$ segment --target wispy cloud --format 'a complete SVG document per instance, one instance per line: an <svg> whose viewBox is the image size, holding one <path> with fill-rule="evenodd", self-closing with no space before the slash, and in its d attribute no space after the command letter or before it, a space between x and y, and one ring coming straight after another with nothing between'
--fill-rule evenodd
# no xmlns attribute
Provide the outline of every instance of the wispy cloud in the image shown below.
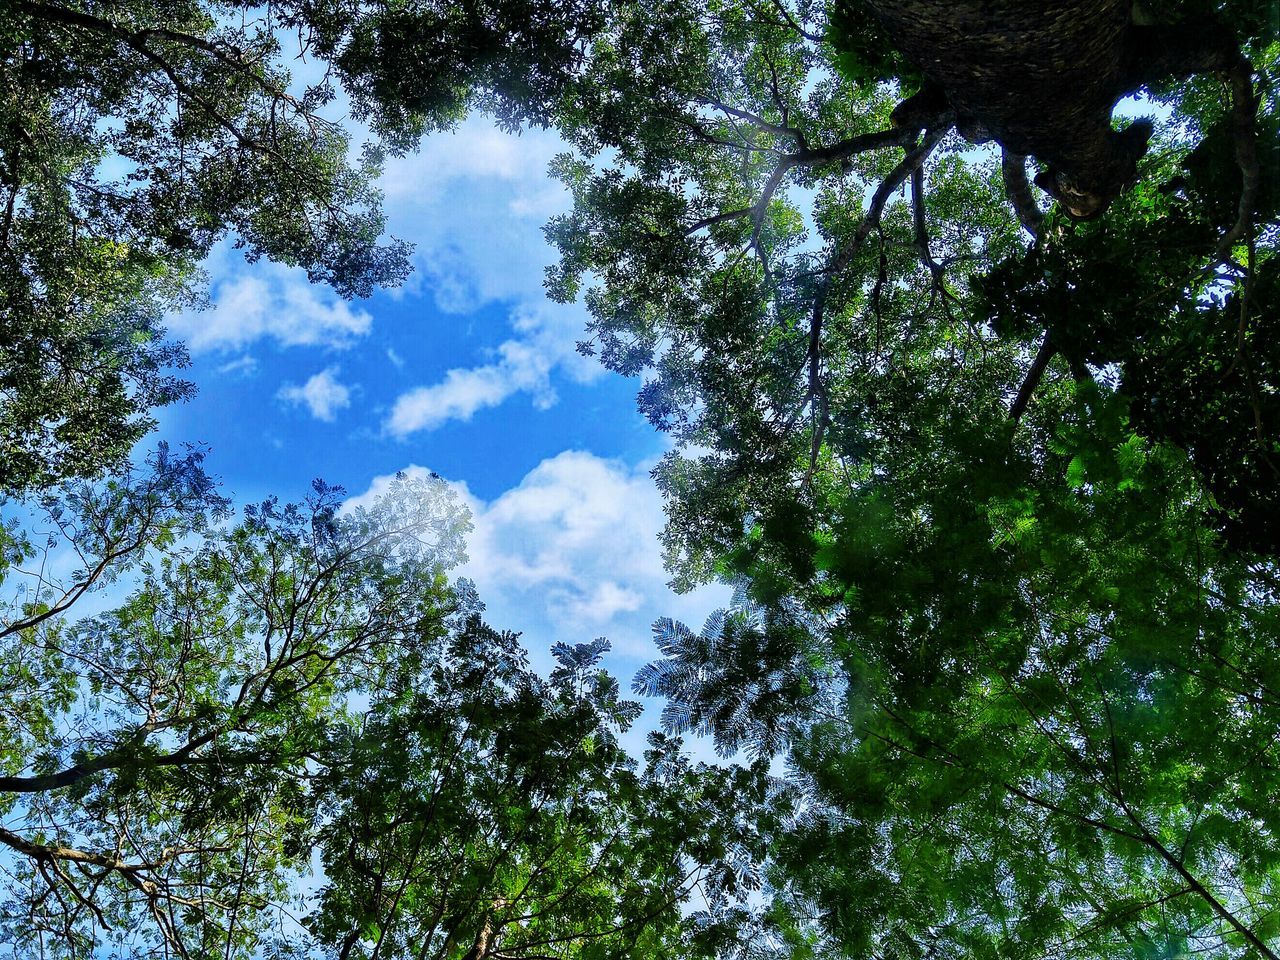
<svg viewBox="0 0 1280 960"><path fill-rule="evenodd" d="M350 388L337 380L338 368L330 367L312 376L301 386L286 384L282 386L277 395L278 399L287 404L294 406L305 406L316 419L327 422L334 421L337 411L350 406Z"/></svg>
<svg viewBox="0 0 1280 960"><path fill-rule="evenodd" d="M249 354L245 354L216 368L218 373L224 375L237 374L244 377L252 376L257 370L257 360Z"/></svg>
<svg viewBox="0 0 1280 960"><path fill-rule="evenodd" d="M601 375L601 368L576 353L576 341L581 334L584 316L579 309L543 303L535 307L520 307L512 313L512 326L516 336L499 345L491 362L468 368L450 369L438 383L420 386L399 395L384 425L385 432L400 439L419 431L432 430L451 420L468 421L479 410L496 406L518 393L531 394L535 405L543 410L553 405L557 398L551 382L552 370L560 370L577 382L587 382Z"/></svg>
<svg viewBox="0 0 1280 960"><path fill-rule="evenodd" d="M395 204L406 203L421 204L440 199L449 189L451 182L459 180L481 181L496 180L537 187L546 183L545 171L550 161L568 147L553 132L532 130L517 134L506 133L482 117L472 117L451 132L435 134L425 140L417 152L389 159L385 166L380 185L389 201Z"/></svg>

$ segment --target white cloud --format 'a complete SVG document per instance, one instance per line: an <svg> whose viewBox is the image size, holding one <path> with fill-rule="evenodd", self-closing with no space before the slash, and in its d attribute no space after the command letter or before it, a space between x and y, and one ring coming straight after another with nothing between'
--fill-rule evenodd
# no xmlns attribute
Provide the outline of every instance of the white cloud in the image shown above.
<svg viewBox="0 0 1280 960"><path fill-rule="evenodd" d="M428 293L444 313L468 313L496 300L531 304L542 300L544 268L555 258L540 229L548 218L569 208L569 197L565 188L546 174L551 158L569 147L551 131L530 130L518 135L503 132L479 116L464 121L457 131L429 136L418 153L388 160L379 184L386 194L390 231L416 243L415 274L402 290L407 295Z"/></svg>
<svg viewBox="0 0 1280 960"><path fill-rule="evenodd" d="M225 375L238 374L244 377L252 376L256 372L257 362L255 358L247 353L235 359L217 367L217 373Z"/></svg>
<svg viewBox="0 0 1280 960"><path fill-rule="evenodd" d="M576 343L583 337L587 319L585 308L548 303L544 288L545 270L557 257L541 230L547 219L570 208L569 192L546 173L550 161L570 146L550 131L531 130L519 135L503 133L486 120L477 116L464 122L455 133L430 136L418 154L389 160L380 186L386 191L391 231L416 243L415 273L401 295L432 297L441 312L467 315L495 302L508 305L513 334L490 354L448 370L436 382L418 383L395 399L383 424L384 433L401 438L454 421L468 421L481 411L526 394L539 409L553 406L560 377L584 384L603 374L598 363L576 353Z"/></svg>
<svg viewBox="0 0 1280 960"><path fill-rule="evenodd" d="M556 135L547 131L531 130L516 134L505 133L483 117L475 116L465 121L454 131L434 134L426 138L418 151L401 157L393 157L386 162L380 185L391 204L421 204L438 199L445 194L453 181L474 181L497 180L524 185L544 181L546 168L554 156L568 148Z"/></svg>
<svg viewBox="0 0 1280 960"><path fill-rule="evenodd" d="M606 623L620 613L638 611L644 602L644 596L633 589L622 587L611 579L594 584L586 594L580 589L576 591L557 591L551 601L567 614L571 621L595 624Z"/></svg>
<svg viewBox="0 0 1280 960"><path fill-rule="evenodd" d="M475 581L493 625L524 631L526 646L536 658L558 640L577 643L604 634L611 639L616 654L625 660L624 682L635 665L656 655L648 628L656 617L671 615L699 627L710 609L727 603L728 589L710 586L679 596L668 586L657 537L664 523L661 497L644 465L636 467L581 451L566 451L541 462L515 486L488 503L476 498L463 482L452 485L472 512L474 525L467 549L470 560L459 572ZM390 477L377 477L357 502L370 501L389 485ZM409 466L405 473L427 475L425 467Z"/></svg>
<svg viewBox="0 0 1280 960"><path fill-rule="evenodd" d="M516 393L530 393L539 410L552 406L557 400L550 377L553 370L559 370L578 382L588 382L603 373L597 365L576 353L576 344L584 323L581 309L542 303L535 307L521 307L512 312L512 325L516 336L499 345L491 362L474 367L449 369L439 383L414 388L398 397L384 426L387 433L402 438L419 431L434 429L451 420L468 421L478 410L497 406Z"/></svg>
<svg viewBox="0 0 1280 960"><path fill-rule="evenodd" d="M679 596L668 586L657 539L664 520L661 498L644 465L633 466L580 451L565 451L538 464L515 486L487 503L473 495L464 482L449 484L471 512L474 528L467 544L468 563L455 572L473 580L486 607L484 618L493 627L517 631L534 667L546 674L554 665L548 651L555 642L580 643L604 636L613 646L604 663L626 690L639 666L658 657L650 628L657 618L671 616L698 630L711 610L728 605L732 592L723 585L705 586ZM622 738L636 757L645 749L645 731L656 728L657 716L651 713ZM368 492L348 503L368 504L389 489L392 476L374 478ZM694 739L688 745L696 759L715 760L710 744ZM404 471L412 477L430 474L425 467L411 466Z"/></svg>
<svg viewBox="0 0 1280 960"><path fill-rule="evenodd" d="M238 350L266 338L284 346L321 346L332 349L344 349L369 332L372 317L363 309L355 308L325 288L311 285L303 271L262 261L252 265L237 262L225 251L216 251L207 267L216 279L211 296L212 306L206 310L185 312L168 319L170 332L187 343L193 353Z"/></svg>
<svg viewBox="0 0 1280 960"><path fill-rule="evenodd" d="M335 419L336 411L350 406L350 388L336 380L338 371L337 367L330 367L312 376L301 386L286 384L282 386L277 395L278 399L290 405L305 405L313 417L326 422L331 422Z"/></svg>

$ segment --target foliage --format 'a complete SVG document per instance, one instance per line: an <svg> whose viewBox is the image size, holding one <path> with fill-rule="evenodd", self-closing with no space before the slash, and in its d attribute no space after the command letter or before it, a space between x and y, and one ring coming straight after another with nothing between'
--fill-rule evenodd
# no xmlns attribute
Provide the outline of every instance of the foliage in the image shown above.
<svg viewBox="0 0 1280 960"><path fill-rule="evenodd" d="M37 492L63 478L93 476L104 466L119 464L155 423L147 411L189 396L193 386L168 372L187 363L181 347L163 342L158 320L165 307L181 301L181 280L165 262L135 252L117 241L76 237L65 217L57 213L36 225L34 215L19 227L25 269L16 257L0 256L0 474L0 494Z"/></svg>
<svg viewBox="0 0 1280 960"><path fill-rule="evenodd" d="M825 38L838 53L835 59L835 64L842 77L855 84L899 82L905 92L910 93L921 83L920 73L893 46L874 16L860 0L841 0L831 4Z"/></svg>
<svg viewBox="0 0 1280 960"><path fill-rule="evenodd" d="M43 499L39 515L4 528L4 570L15 597L0 628L0 841L5 869L0 930L16 957L270 955L331 948L337 956L474 958L715 956L738 935L763 853L752 810L767 790L764 767L719 769L689 763L678 741L655 733L641 769L618 740L641 712L599 664L608 642L554 646L557 668L545 679L531 670L516 635L487 628L470 584L448 587L442 571L460 561L469 520L443 480L398 478L373 504L343 503L342 491L317 481L305 505L263 501L230 526L227 505L202 470L199 450L177 459L162 447L144 470L96 486L78 484ZM104 590L115 595L102 611L73 617ZM314 897L300 893L316 865L322 876ZM55 578L73 557L79 569Z"/></svg>
<svg viewBox="0 0 1280 960"><path fill-rule="evenodd" d="M822 41L822 15L808 6L725 2L701 10L621 9L602 31L613 59L583 76L580 96L595 112L564 108L561 127L586 154L606 144L617 160L559 159L575 207L547 228L562 254L548 281L559 298L584 297L593 317L584 348L621 373L645 375L640 408L681 445L656 472L668 500L667 559L684 585L718 577L745 583L741 602L698 633L668 621L654 628L664 659L640 672L636 689L668 697L667 727L711 734L720 749L787 755L794 781L771 801L766 938L778 951L848 956L1275 956L1278 845L1262 798L1274 794L1276 533L1274 298L1275 186L1264 176L1252 201L1252 228L1233 236L1243 186L1235 114L1214 77L1170 78L1155 92L1167 113L1137 181L1100 220L1078 224L1003 196L1018 167L945 134L888 126L895 86L878 40L862 35L874 57L841 40L854 6L836 6L834 48ZM1277 54L1261 17L1242 46L1265 81ZM1275 102L1264 82L1255 121L1262 158L1273 148Z"/></svg>
<svg viewBox="0 0 1280 960"><path fill-rule="evenodd" d="M441 569L458 562L468 522L442 481L397 481L382 504L340 512L341 491L318 482L307 504L282 506L273 499L248 509L237 526L221 525L227 507L202 472L198 452L177 460L161 452L141 475L48 497L32 530L49 532L47 550L12 534L7 589L19 591L4 620L2 757L0 842L9 852L0 927L17 954L81 956L97 948L123 955L251 954L264 928L277 924L288 906L291 882L310 867L310 835L318 800L310 774L357 697L379 690L406 658L441 634L453 603ZM129 570L130 589L109 609L73 621L70 608ZM64 577L51 573L81 563Z"/></svg>
<svg viewBox="0 0 1280 960"><path fill-rule="evenodd" d="M555 646L558 666L547 681L531 671L514 635L496 633L473 617L352 726L326 779L326 822L321 835L326 884L310 928L341 957L652 957L713 955L720 933L715 918L752 887L757 840L743 811L762 787L760 772L693 767L679 754L679 743L655 734L641 771L617 739L639 714L639 704L619 700L617 683L597 666L608 643ZM690 911L695 890L704 907Z"/></svg>
<svg viewBox="0 0 1280 960"><path fill-rule="evenodd" d="M1043 460L992 445L979 455L954 422L911 455L901 447L885 475L833 494L823 527L811 535L815 575L802 585L778 570L787 560L765 544L734 561L760 582L785 577L814 612L807 643L775 642L766 672L818 679L784 718L765 710L748 718L786 730L793 774L807 801L771 842L776 924L810 931L835 956L963 956L1268 955L1280 917L1274 897L1280 862L1268 801L1275 790L1276 581L1273 567L1240 560L1212 532L1212 506L1182 452L1132 433L1121 399L1056 390L1057 421L1044 437ZM704 664L699 683L676 686L672 710L708 710L753 696L730 660ZM753 744L749 726L726 745Z"/></svg>
<svg viewBox="0 0 1280 960"><path fill-rule="evenodd" d="M665 617L654 624L655 643L664 658L645 665L633 680L634 691L645 696L666 698L660 722L665 730L711 737L719 753L729 758L744 747L757 760L783 752L788 747L795 714L804 713L822 688L826 672L803 655L810 633L801 610L792 602L769 607L754 604L743 589L738 590L732 609L713 612L696 635L683 624Z"/></svg>
<svg viewBox="0 0 1280 960"><path fill-rule="evenodd" d="M322 840L327 879L310 929L341 957L426 950L442 957L657 955L951 957L1276 956L1280 857L1274 820L1277 653L1276 299L1275 34L1270 7L1247 0L1170 5L1184 28L1234 23L1246 62L1215 76L1170 68L1146 92L1164 115L1135 180L1102 219L1082 224L1041 208L1022 157L973 148L938 105L895 109L919 78L866 18L867 5L740 0L591 3L285 3L238 29L239 5L93 10L16 0L5 23L5 307L37 318L12 327L31 339L69 308L106 339L88 357L159 338L145 299L184 289L193 262L224 231L351 294L399 275L401 251L377 249L375 199L319 108L340 90L390 151L480 105L508 124L553 123L573 147L554 164L575 205L547 228L562 257L547 279L555 297L583 297L593 317L582 349L621 373L644 376L640 409L678 444L656 473L669 502L668 561L682 585L719 578L743 584L739 601L698 634L670 621L657 625L663 660L640 673L636 689L668 697L667 724L757 755L750 772L691 769L661 737L643 771L625 761L616 737L632 710L595 670L599 646L557 648L561 667L546 681L530 675L511 636L456 620L435 560L384 533L417 515L340 515L327 487L305 511L265 505L231 531L182 527L174 504L218 505L194 479L115 493L124 515L88 541L87 574L17 610L6 638L7 791L29 830L0 833L24 869L7 916L15 935L75 938L161 900L196 911L177 925L157 906L140 942L195 936L246 950L312 838ZM132 538L159 525L175 532L123 607L71 626L58 606L139 553ZM140 421L117 398L175 396L160 347L104 377L111 452ZM5 483L18 490L49 474L67 393L51 375L28 376L41 446ZM290 95L279 64L278 27L332 68L313 88ZM734 900L757 882L751 863L767 852L757 912ZM769 786L763 765L783 753L792 777ZM686 906L696 877L713 901L705 916ZM32 548L9 532L6 562L20 565ZM130 162L118 182L99 179L111 155Z"/></svg>

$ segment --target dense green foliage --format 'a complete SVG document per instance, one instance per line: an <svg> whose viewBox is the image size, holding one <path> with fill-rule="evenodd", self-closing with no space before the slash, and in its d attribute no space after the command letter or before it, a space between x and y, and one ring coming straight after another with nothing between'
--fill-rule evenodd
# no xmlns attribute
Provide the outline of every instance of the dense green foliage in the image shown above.
<svg viewBox="0 0 1280 960"><path fill-rule="evenodd" d="M164 344L158 321L165 311L191 305L198 292L194 267L216 240L231 234L250 258L267 257L306 268L311 277L351 296L403 277L406 267L404 244L377 245L384 223L370 180L376 172L376 153L353 165L348 134L319 113L334 92L328 79L299 91L282 65L280 32L304 25L298 9L256 16L246 4L202 2L78 4L7 0L0 5L0 384L0 495L35 491L61 478L91 476L122 462L129 449L150 427L149 410L181 398L191 389L168 371L184 362L181 348Z"/></svg>
<svg viewBox="0 0 1280 960"><path fill-rule="evenodd" d="M384 511L343 515L326 487L305 510L266 504L227 530L200 519L223 508L193 458L160 457L149 476L53 496L47 514L87 563L63 588L37 579L5 623L2 794L24 828L0 832L18 866L4 920L22 950L59 942L70 953L108 923L143 944L250 950L316 843L326 877L307 928L337 955L891 957L1276 957L1280 935L1280 759L1276 755L1280 671L1277 215L1275 6L1243 0L1168 5L1183 25L1232 23L1253 74L1162 76L1143 95L1159 116L1136 179L1097 221L1072 223L1027 186L1025 163L960 139L946 114L893 111L921 79L860 2L309 3L272 5L270 21L232 29L239 5L68 7L12 0L5 23L4 256L4 488L12 492L119 457L149 407L183 391L166 377L154 306L189 289L192 264L225 231L352 294L399 275L399 251L374 246L381 225L366 180L346 165L347 137L315 114L340 89L388 150L482 106L507 124L552 123L573 147L554 165L575 205L547 228L562 257L548 279L554 297L584 297L593 317L582 348L616 371L644 377L639 407L678 444L656 472L669 503L668 562L683 585L719 578L740 584L736 604L697 633L665 620L656 629L663 658L638 676L637 690L669 699L664 723L755 756L750 772L690 768L661 736L643 769L624 758L616 734L635 714L597 667L600 646L560 647L556 674L535 678L512 637L488 630L440 575L463 523L432 494L403 489ZM275 31L292 31L333 70L305 93L287 94ZM137 586L118 609L71 624L66 607L134 563ZM34 363L47 341L96 374L78 380ZM388 534L429 520L445 524L425 554ZM16 572L34 549L13 529L4 561ZM779 758L789 773L766 786L763 765ZM104 180L112 157L133 171Z"/></svg>
<svg viewBox="0 0 1280 960"><path fill-rule="evenodd" d="M792 780L775 798L767 924L799 956L1274 956L1280 917L1280 845L1271 807L1277 788L1276 516L1280 505L1276 408L1274 181L1263 180L1252 229L1219 262L1214 247L1236 219L1241 186L1232 140L1230 99L1209 76L1160 89L1158 102L1169 112L1135 185L1099 221L1074 225L1051 214L1031 243L1008 207L995 160L954 139L913 141L828 162L824 148L885 125L892 90L876 85L885 64L809 41L794 25L744 4L687 24L669 46L684 45L683 77L660 98L628 100L632 115L685 116L655 137L641 123L618 165L561 164L576 207L549 229L564 255L552 288L566 298L584 290L594 318L591 345L611 368L648 375L640 407L684 444L657 472L669 498L668 558L687 584L716 576L741 582L742 602L697 636L680 625L659 625L664 659L637 678L638 690L669 696L668 725L713 734L722 748L787 755ZM1274 102L1264 82L1257 123L1263 156L1274 154ZM1277 52L1265 36L1244 37L1246 51L1267 78ZM1011 419L1010 402L1026 391L1029 403Z"/></svg>
<svg viewBox="0 0 1280 960"><path fill-rule="evenodd" d="M616 739L639 715L639 704L618 700L618 683L597 667L607 642L556 647L557 668L546 681L530 671L515 636L498 634L472 619L402 686L376 702L351 733L326 781L332 807L321 835L327 884L312 929L343 956L565 958L712 956L727 934L722 917L742 887L752 887L758 842L750 820L739 815L762 790L759 772L692 767L679 753L679 742L655 735L641 771Z"/></svg>

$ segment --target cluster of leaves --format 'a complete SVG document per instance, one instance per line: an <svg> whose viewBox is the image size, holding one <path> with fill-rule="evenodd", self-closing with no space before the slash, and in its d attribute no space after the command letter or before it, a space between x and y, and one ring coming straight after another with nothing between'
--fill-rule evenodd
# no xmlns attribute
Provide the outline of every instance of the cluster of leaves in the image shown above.
<svg viewBox="0 0 1280 960"><path fill-rule="evenodd" d="M640 673L637 690L666 697L669 729L712 734L720 750L787 755L795 782L772 799L767 942L788 955L863 956L1275 956L1280 847L1264 798L1275 793L1276 583L1276 364L1268 332L1274 312L1275 183L1262 179L1251 234L1215 263L1215 244L1236 219L1241 188L1230 109L1213 77L1166 84L1158 93L1171 114L1134 187L1100 221L1077 225L1049 216L1032 245L1007 208L994 158L944 138L916 169L903 169L925 141L882 141L884 152L843 151L886 125L891 93L912 83L871 33L846 40L859 8L836 5L824 43L809 7L724 2L678 24L650 10L682 64L648 68L645 30L621 14L604 31L634 73L624 85L601 73L631 119L624 129L603 108L589 135L571 108L563 127L581 146L617 145L617 163L558 162L575 208L548 228L562 255L550 288L564 298L584 294L593 317L586 348L621 373L646 373L640 408L682 445L656 472L669 501L668 560L684 584L720 577L745 584L742 601L699 633L666 621L655 628L665 658ZM1260 10L1242 46L1265 79L1276 57ZM1274 138L1275 101L1264 84L1256 123L1264 171ZM881 194L882 184L907 186L910 204Z"/></svg>
<svg viewBox="0 0 1280 960"><path fill-rule="evenodd" d="M527 958L713 956L734 938L762 856L757 823L744 812L765 795L765 770L691 766L678 741L656 734L641 769L618 740L641 712L598 665L609 644L555 645L556 669L545 680L531 669L515 634L494 632L479 619L480 603L464 580L451 588L443 571L461 561L469 519L443 480L398 478L374 504L344 506L342 490L318 482L305 505L266 500L229 525L228 505L202 470L199 450L177 458L162 448L144 470L97 485L79 484L45 498L39 515L4 529L4 584L15 593L0 625L0 854L5 864L0 929L14 956L242 956L328 949L343 957ZM75 620L73 606L114 583L128 591L111 609ZM324 878L316 895L302 897L299 886L318 861ZM50 574L73 558L83 565L63 579Z"/></svg>
<svg viewBox="0 0 1280 960"><path fill-rule="evenodd" d="M883 83L897 82L904 93L913 93L922 80L919 70L896 50L873 15L860 0L838 0L831 5L825 39L838 52L834 62L841 75L852 84Z"/></svg>
<svg viewBox="0 0 1280 960"><path fill-rule="evenodd" d="M714 917L756 883L751 872L759 844L749 819L737 816L743 801L762 790L761 770L694 768L680 755L679 742L655 734L642 771L617 739L641 712L637 703L620 700L617 682L598 667L608 643L555 645L556 668L546 680L531 671L515 635L496 633L473 617L403 686L382 697L350 727L324 783L328 808L321 836L326 884L310 928L342 956L492 957L496 958L713 956L723 933ZM692 913L687 903L695 888L706 904Z"/></svg>

